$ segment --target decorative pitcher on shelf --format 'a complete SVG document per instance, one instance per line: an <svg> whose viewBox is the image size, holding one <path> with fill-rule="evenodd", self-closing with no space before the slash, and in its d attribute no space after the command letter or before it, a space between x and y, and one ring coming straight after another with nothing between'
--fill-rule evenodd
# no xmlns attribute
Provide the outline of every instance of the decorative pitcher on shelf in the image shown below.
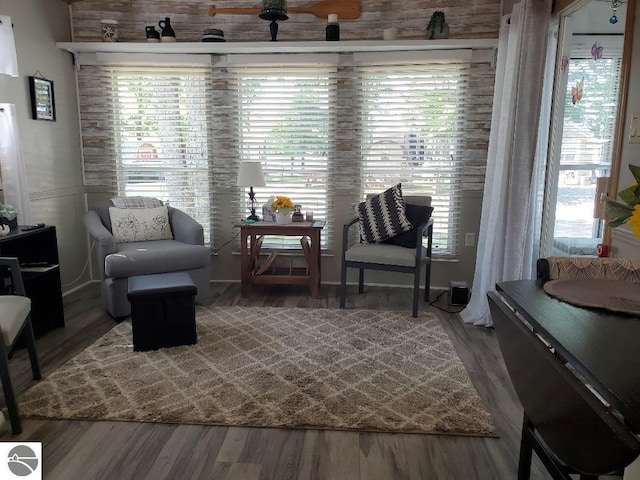
<svg viewBox="0 0 640 480"><path fill-rule="evenodd" d="M155 26L146 26L145 29L147 42L159 42L160 40L160 32L158 32L155 28Z"/></svg>
<svg viewBox="0 0 640 480"><path fill-rule="evenodd" d="M158 25L161 29L161 42L176 42L176 36L170 22L170 17L165 17L165 19L160 21Z"/></svg>

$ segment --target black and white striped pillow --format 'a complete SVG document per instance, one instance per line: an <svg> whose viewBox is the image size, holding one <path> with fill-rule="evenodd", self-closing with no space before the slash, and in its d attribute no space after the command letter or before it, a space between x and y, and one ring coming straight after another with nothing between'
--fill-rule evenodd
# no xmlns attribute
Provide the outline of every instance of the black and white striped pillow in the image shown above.
<svg viewBox="0 0 640 480"><path fill-rule="evenodd" d="M412 226L406 215L404 198L402 197L401 184L397 185L376 196L369 199L357 205L355 209L359 219L361 238L364 243L378 243L407 231L411 230Z"/></svg>

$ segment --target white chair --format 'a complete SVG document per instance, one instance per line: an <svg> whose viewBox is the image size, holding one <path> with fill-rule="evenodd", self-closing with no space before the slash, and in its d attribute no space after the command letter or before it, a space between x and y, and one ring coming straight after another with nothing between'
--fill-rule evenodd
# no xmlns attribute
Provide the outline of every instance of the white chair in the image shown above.
<svg viewBox="0 0 640 480"><path fill-rule="evenodd" d="M13 293L6 295L0 295L0 332L2 336L3 346L0 358L0 378L9 414L12 432L19 435L22 431L21 421L9 371L9 354L22 333L29 354L33 376L36 380L41 378L41 375L35 348L35 339L30 316L31 300L26 296L18 259L9 257L0 257L0 269L3 273L0 277L6 284L7 277L6 272L10 272L11 286L7 286L4 290Z"/></svg>

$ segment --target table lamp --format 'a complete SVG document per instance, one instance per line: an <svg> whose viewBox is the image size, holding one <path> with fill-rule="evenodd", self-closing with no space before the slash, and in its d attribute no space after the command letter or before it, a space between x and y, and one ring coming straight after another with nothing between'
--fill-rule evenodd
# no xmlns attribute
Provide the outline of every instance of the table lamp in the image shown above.
<svg viewBox="0 0 640 480"><path fill-rule="evenodd" d="M250 187L249 191L250 207L251 214L246 219L249 220L258 221L259 217L255 214L256 206L255 195L253 189L254 186L266 186L261 163L258 161L246 161L240 163L240 166L237 179L237 186L246 187Z"/></svg>

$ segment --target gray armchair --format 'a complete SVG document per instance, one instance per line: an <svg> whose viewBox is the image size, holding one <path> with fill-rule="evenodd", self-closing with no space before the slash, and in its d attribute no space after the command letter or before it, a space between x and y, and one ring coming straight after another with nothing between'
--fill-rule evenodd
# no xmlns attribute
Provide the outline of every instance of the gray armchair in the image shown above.
<svg viewBox="0 0 640 480"><path fill-rule="evenodd" d="M433 226L432 218L411 230L411 234L416 236L415 249L387 243L356 243L350 247L349 243L350 229L359 222L357 216L344 223L343 230L340 308L345 308L346 285L347 267L359 268L359 293L363 293L364 287L364 270L368 269L403 272L412 274L414 278L412 313L413 317L417 317L419 300L420 278L421 269L425 264L425 301L429 300ZM424 206L430 206L431 197L425 196L404 196L405 204ZM427 247L423 246L423 237L427 237Z"/></svg>
<svg viewBox="0 0 640 480"><path fill-rule="evenodd" d="M114 318L130 316L130 306L127 296L129 277L170 272L187 272L197 287L196 302L202 304L208 298L210 287L210 249L204 245L203 228L196 220L178 209L168 206L169 221L174 239L117 243L112 233L109 209L112 205L111 200L97 204L85 213L84 222L89 234L96 243L95 247L102 285L101 296L104 309Z"/></svg>

